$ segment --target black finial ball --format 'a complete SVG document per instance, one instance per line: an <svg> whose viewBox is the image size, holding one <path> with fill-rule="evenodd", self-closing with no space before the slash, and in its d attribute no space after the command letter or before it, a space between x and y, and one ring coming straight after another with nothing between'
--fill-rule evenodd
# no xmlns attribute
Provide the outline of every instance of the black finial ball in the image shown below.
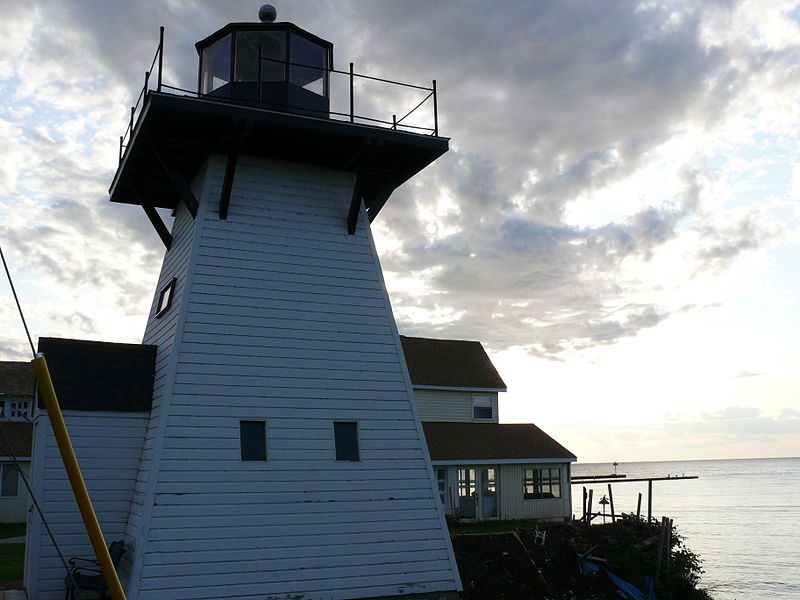
<svg viewBox="0 0 800 600"><path fill-rule="evenodd" d="M265 22L274 22L277 16L276 10L272 5L266 4L261 6L258 14L260 21Z"/></svg>

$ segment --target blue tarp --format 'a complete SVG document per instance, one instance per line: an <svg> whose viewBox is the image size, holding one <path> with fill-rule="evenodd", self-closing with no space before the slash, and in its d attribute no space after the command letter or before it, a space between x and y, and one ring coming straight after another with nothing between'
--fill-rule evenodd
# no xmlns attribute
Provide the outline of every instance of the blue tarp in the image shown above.
<svg viewBox="0 0 800 600"><path fill-rule="evenodd" d="M622 598L630 600L656 600L653 577L648 575L645 579L645 588L644 592L629 582L622 579L607 569L587 559L580 559L580 570L582 574L596 573L602 570L608 577L618 588L617 593Z"/></svg>

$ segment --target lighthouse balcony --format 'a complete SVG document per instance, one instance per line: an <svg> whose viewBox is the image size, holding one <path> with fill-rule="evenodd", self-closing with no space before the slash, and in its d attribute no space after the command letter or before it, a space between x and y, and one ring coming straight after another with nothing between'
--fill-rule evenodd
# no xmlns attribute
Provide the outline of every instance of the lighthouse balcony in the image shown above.
<svg viewBox="0 0 800 600"><path fill-rule="evenodd" d="M136 103L130 110L130 122L119 143L119 165L110 189L112 202L142 205L166 246L171 240L155 209L173 209L182 201L194 215L197 205L189 184L211 154L223 154L229 159L220 206L220 218L225 220L237 157L244 154L327 166L355 174L353 200L346 228L352 234L363 204L368 220L372 222L395 189L447 151L449 139L439 136L436 81L429 86L410 85L357 73L351 62L347 71L334 70L332 44L289 23L231 23L196 44L199 58L197 89L191 90L167 84L162 76L164 31Z"/></svg>

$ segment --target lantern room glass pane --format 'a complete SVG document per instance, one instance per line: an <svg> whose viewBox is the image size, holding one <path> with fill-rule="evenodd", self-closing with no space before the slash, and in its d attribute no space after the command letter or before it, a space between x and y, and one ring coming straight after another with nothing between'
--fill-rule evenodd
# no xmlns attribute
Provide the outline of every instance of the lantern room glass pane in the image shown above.
<svg viewBox="0 0 800 600"><path fill-rule="evenodd" d="M292 65L290 66L289 81L317 94L327 97L328 91L328 53L326 48L295 34L291 34L290 54L289 61Z"/></svg>
<svg viewBox="0 0 800 600"><path fill-rule="evenodd" d="M201 65L200 94L207 94L230 82L231 60L231 35L229 34L202 50Z"/></svg>
<svg viewBox="0 0 800 600"><path fill-rule="evenodd" d="M242 31L237 33L234 81L239 82L259 82L259 54L262 58L261 63L261 82L267 82L286 81L286 33L278 31Z"/></svg>

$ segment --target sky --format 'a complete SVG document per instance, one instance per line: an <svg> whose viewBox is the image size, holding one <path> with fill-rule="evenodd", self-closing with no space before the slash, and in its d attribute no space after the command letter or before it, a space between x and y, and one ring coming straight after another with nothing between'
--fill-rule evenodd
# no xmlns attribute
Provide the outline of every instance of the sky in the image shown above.
<svg viewBox="0 0 800 600"><path fill-rule="evenodd" d="M800 456L800 82L800 3L780 1L516 1L288 0L274 3L279 16L334 43L334 66L423 86L437 79L440 134L450 138L450 152L396 191L372 226L400 333L409 335L482 341L509 389L501 398L501 422L534 422L587 462ZM229 22L257 20L258 2L198 0L26 0L0 0L0 241L33 335L140 343L164 249L142 210L108 203L108 188L117 165L118 144L157 46L159 25L165 27L164 80L178 87L196 88L197 57L193 44ZM31 355L6 281L0 282L0 360L26 360ZM415 105L414 95L365 87L357 91L357 112L389 119ZM332 77L333 104L344 98L346 81ZM431 122L422 109L412 117Z"/></svg>

